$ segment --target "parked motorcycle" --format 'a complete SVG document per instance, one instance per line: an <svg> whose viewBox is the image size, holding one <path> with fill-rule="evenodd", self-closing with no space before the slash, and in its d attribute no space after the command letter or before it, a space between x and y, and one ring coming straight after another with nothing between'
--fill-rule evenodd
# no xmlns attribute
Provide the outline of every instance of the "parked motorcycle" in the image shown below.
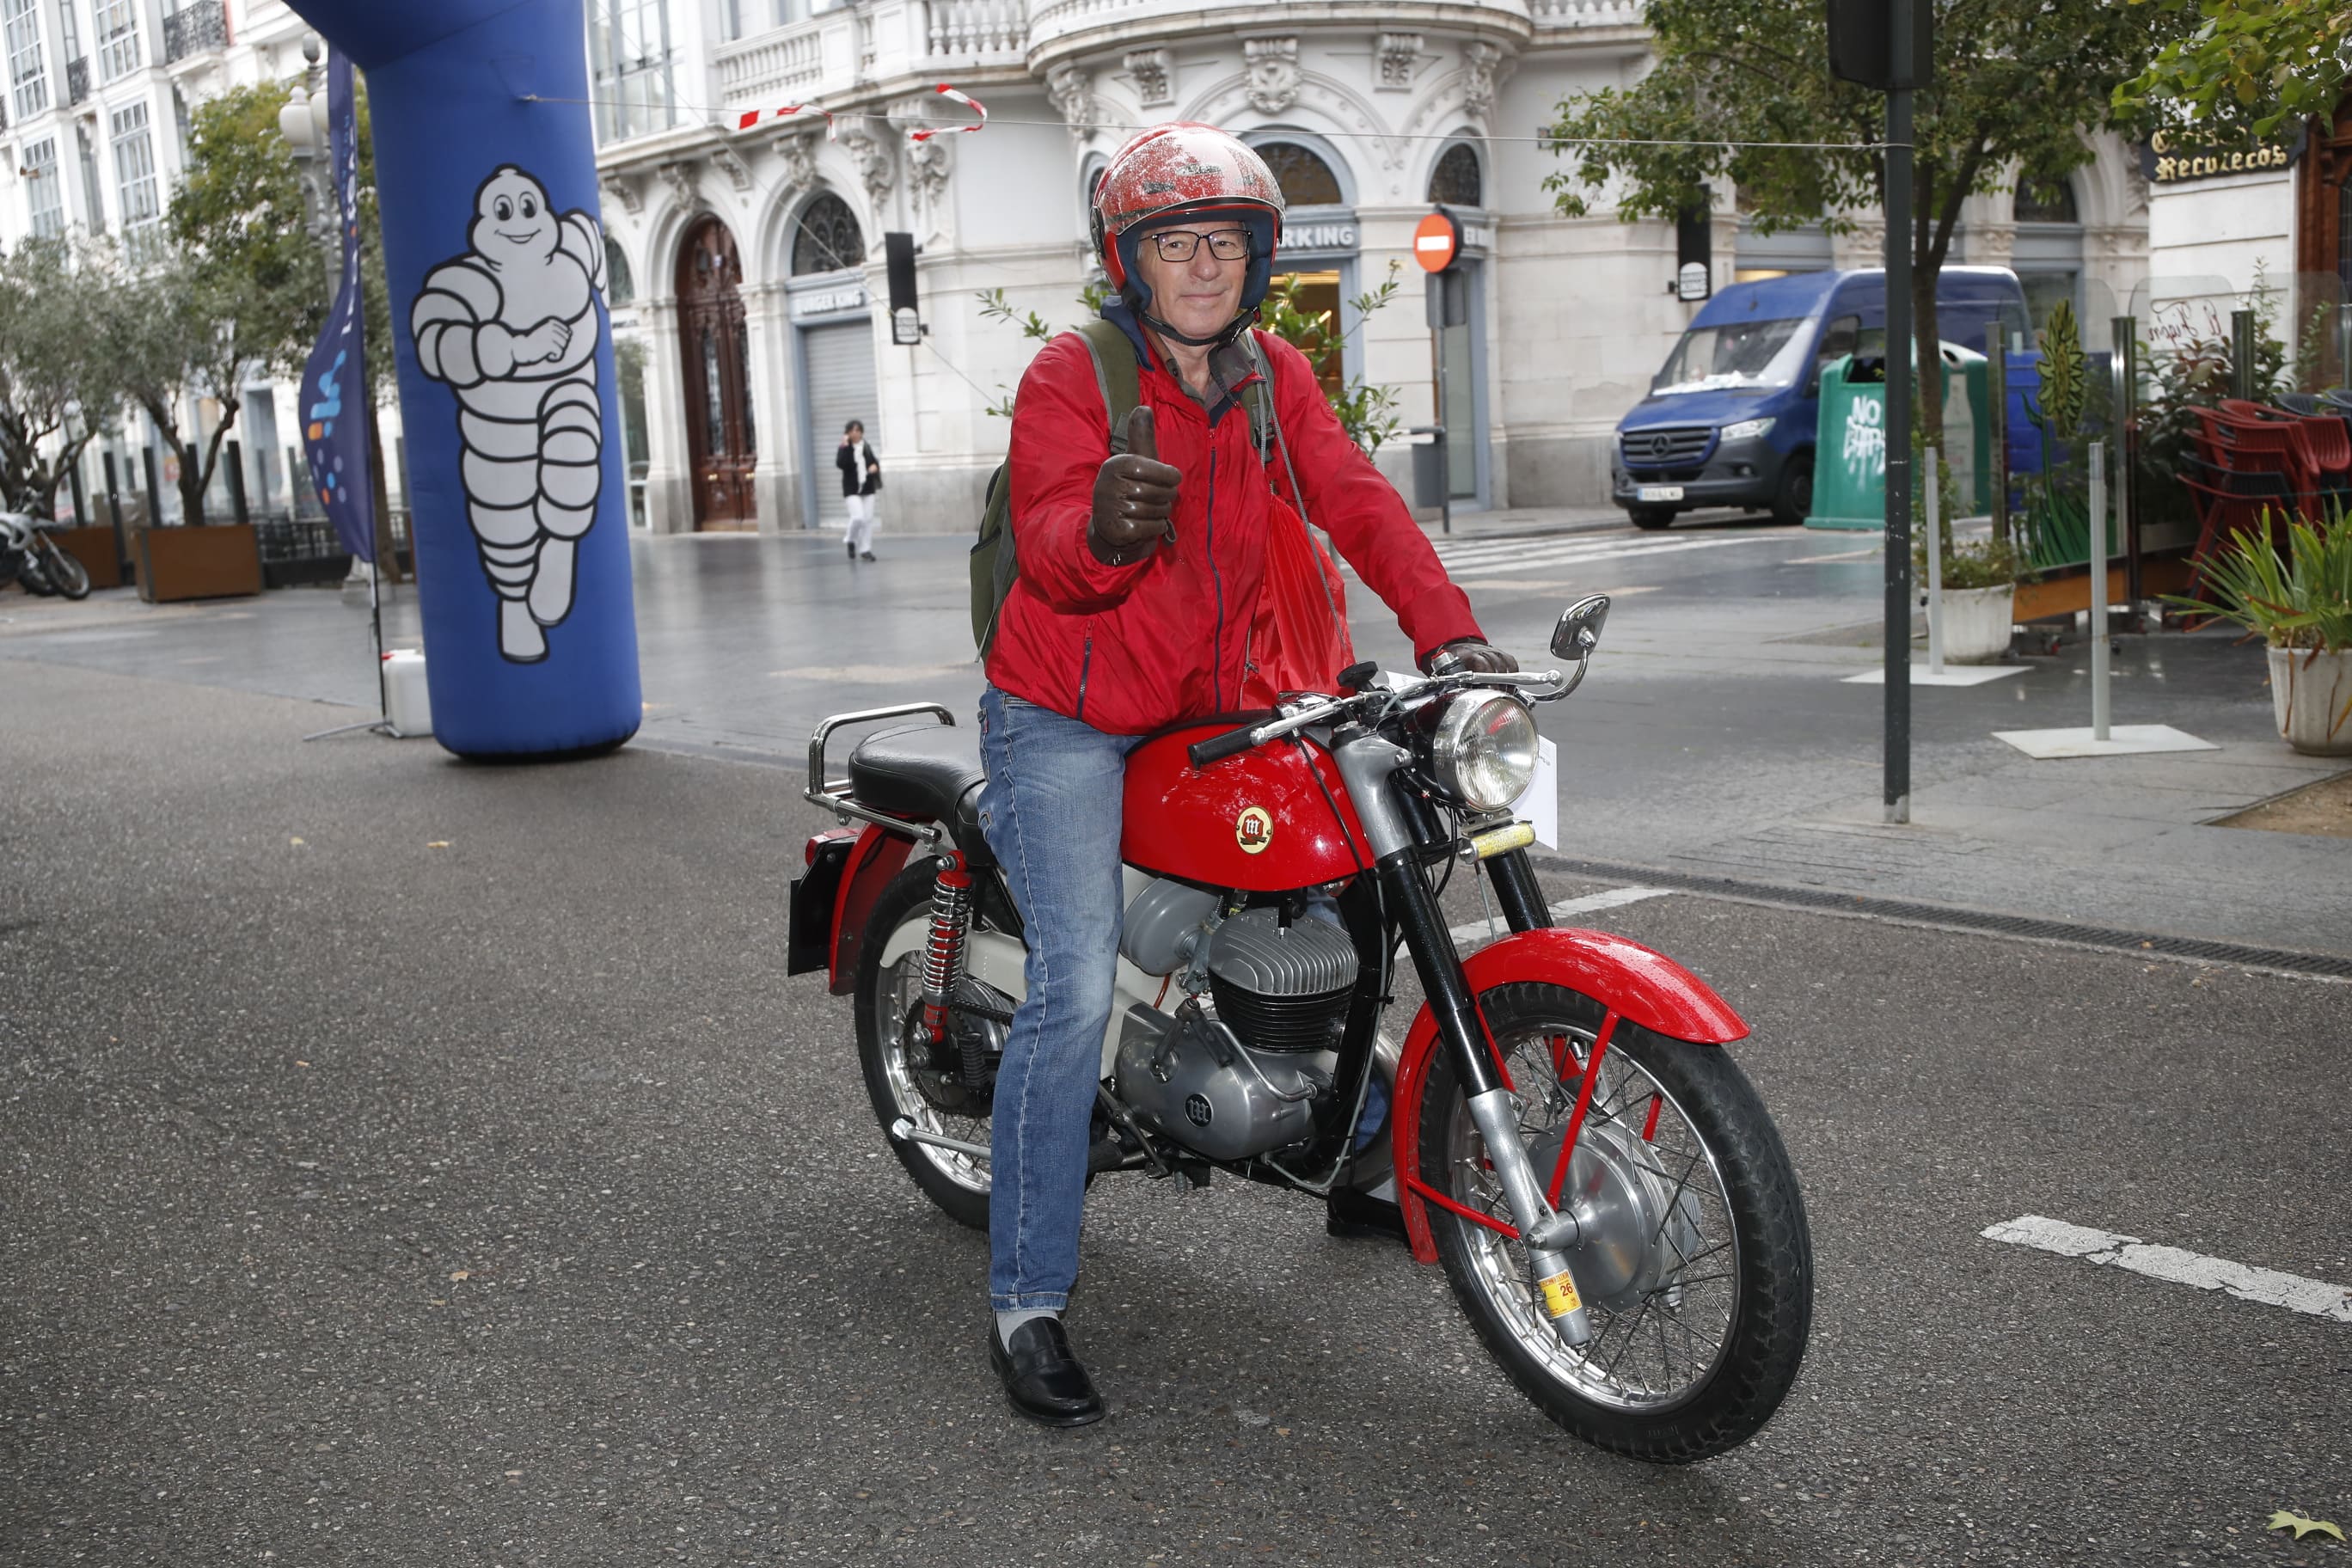
<svg viewBox="0 0 2352 1568"><path fill-rule="evenodd" d="M1124 774L1125 915L1088 1169L1206 1181L1214 1170L1307 1194L1394 1193L1416 1260L1438 1262L1487 1350L1520 1389L1562 1428L1641 1460L1686 1463L1734 1448L1763 1426L1791 1386L1810 1334L1813 1260L1801 1196L1779 1133L1726 1047L1748 1032L1723 998L1670 958L1613 934L1554 927L1526 851L1534 832L1510 812L1537 770L1535 704L1564 699L1584 679L1609 605L1598 595L1565 611L1551 643L1574 673L1393 673L1362 663L1341 675L1341 696L1297 694L1273 713L1181 725L1138 746ZM877 1119L916 1185L958 1222L987 1227L991 1091L1024 977L1023 922L980 831L978 748L943 706L921 703L828 717L811 740L807 797L849 825L811 837L793 899L788 971L826 971L833 991L853 995L859 1058ZM1440 910L1441 879L1460 865L1485 878L1509 932L1464 958ZM1381 1029L1402 944L1428 998L1397 1046ZM840 728L918 713L939 720L868 734L833 780L825 748Z"/></svg>
<svg viewBox="0 0 2352 1568"><path fill-rule="evenodd" d="M60 524L25 513L0 512L0 584L14 578L31 593L44 596L58 595L74 601L88 597L91 582L83 564L59 545L51 534Z"/></svg>

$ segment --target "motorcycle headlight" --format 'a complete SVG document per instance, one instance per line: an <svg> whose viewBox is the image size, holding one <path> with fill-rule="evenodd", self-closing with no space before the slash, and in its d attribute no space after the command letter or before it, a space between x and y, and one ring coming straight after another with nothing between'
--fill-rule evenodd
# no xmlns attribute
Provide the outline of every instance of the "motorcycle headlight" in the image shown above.
<svg viewBox="0 0 2352 1568"><path fill-rule="evenodd" d="M1724 426L1720 432L1721 440L1737 441L1759 437L1769 433L1774 423L1774 418L1769 416L1742 421Z"/></svg>
<svg viewBox="0 0 2352 1568"><path fill-rule="evenodd" d="M1465 691L1449 700L1438 716L1431 742L1435 782L1475 812L1488 812L1502 809L1523 795L1534 779L1538 764L1538 731L1530 710L1517 698L1497 691Z"/></svg>

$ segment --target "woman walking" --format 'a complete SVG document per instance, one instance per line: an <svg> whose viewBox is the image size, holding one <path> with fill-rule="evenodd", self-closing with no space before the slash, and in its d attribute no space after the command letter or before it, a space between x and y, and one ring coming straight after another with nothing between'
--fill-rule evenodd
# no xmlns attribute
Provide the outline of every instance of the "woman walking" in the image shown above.
<svg viewBox="0 0 2352 1568"><path fill-rule="evenodd" d="M847 514L845 540L848 559L876 560L871 548L876 519L877 495L882 485L878 458L866 441L862 421L848 421L836 458Z"/></svg>

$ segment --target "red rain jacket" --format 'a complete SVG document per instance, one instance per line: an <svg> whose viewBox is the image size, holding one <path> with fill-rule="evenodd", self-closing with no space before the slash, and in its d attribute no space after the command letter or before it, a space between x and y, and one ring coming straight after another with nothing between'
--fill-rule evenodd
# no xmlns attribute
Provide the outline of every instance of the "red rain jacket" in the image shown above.
<svg viewBox="0 0 2352 1568"><path fill-rule="evenodd" d="M998 689L1112 734L1146 734L1183 720L1232 710L1236 700L1265 568L1272 483L1289 492L1278 451L1261 468L1251 442L1249 417L1237 397L1225 401L1214 420L1153 357L1139 369L1139 402L1154 409L1159 458L1183 473L1173 518L1176 537L1137 563L1107 566L1088 550L1087 536L1097 469L1110 457L1106 409L1087 345L1074 332L1052 340L1029 366L1016 395L1010 449L1010 514L1020 563L985 669ZM1313 523L1327 531L1343 557L1393 611L1420 657L1454 639L1484 638L1463 592L1452 584L1402 499L1341 428L1303 353L1262 331L1257 343L1274 376L1276 410Z"/></svg>

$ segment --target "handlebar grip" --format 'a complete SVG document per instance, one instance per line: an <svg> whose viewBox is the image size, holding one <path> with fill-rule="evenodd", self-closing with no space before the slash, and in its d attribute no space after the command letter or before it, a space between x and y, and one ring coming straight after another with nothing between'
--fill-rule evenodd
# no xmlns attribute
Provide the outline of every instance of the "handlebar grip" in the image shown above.
<svg viewBox="0 0 2352 1568"><path fill-rule="evenodd" d="M1253 728L1245 726L1193 744L1188 748L1188 755L1194 768L1203 768L1213 763L1251 749L1255 743Z"/></svg>

